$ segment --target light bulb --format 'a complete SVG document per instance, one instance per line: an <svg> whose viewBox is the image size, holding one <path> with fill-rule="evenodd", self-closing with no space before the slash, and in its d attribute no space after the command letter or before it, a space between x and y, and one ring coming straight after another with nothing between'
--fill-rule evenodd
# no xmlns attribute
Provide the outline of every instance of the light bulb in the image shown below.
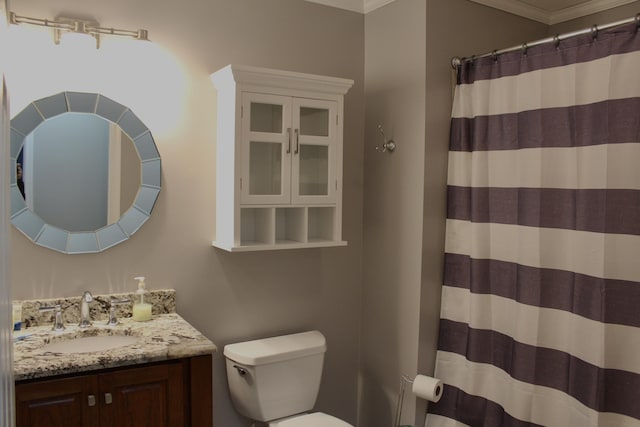
<svg viewBox="0 0 640 427"><path fill-rule="evenodd" d="M65 49L73 50L79 53L83 53L92 51L97 49L97 39L89 33L72 32L68 32L63 32L60 36L60 44L65 47Z"/></svg>

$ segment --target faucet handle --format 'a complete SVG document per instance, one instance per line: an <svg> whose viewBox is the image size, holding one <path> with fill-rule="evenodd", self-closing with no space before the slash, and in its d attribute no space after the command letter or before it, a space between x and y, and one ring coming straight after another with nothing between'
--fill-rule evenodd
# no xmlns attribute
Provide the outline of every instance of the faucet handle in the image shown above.
<svg viewBox="0 0 640 427"><path fill-rule="evenodd" d="M118 299L112 298L110 301L109 317L107 323L107 325L111 326L115 326L119 323L115 312L115 307L118 305L123 305L131 302L131 300L127 298L122 299Z"/></svg>
<svg viewBox="0 0 640 427"><path fill-rule="evenodd" d="M87 328L92 325L90 316L90 312L89 303L93 301L93 297L90 291L84 291L84 292L81 298L80 307L80 321L78 326L81 328Z"/></svg>
<svg viewBox="0 0 640 427"><path fill-rule="evenodd" d="M61 306L62 305L58 304L54 306L50 306L40 307L38 311L45 312L55 311L55 317L54 322L52 328L53 331L62 331L66 329L63 323L62 316L62 311Z"/></svg>
<svg viewBox="0 0 640 427"><path fill-rule="evenodd" d="M83 301L88 303L93 301L93 297L90 291L86 290L88 291L84 291L82 298Z"/></svg>

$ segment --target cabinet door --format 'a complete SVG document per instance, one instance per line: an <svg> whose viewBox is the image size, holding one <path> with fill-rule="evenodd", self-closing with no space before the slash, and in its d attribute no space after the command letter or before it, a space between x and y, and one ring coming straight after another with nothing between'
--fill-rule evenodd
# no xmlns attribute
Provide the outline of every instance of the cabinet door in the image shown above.
<svg viewBox="0 0 640 427"><path fill-rule="evenodd" d="M99 375L101 427L186 427L185 387L182 364L178 363L168 363L166 364L121 370Z"/></svg>
<svg viewBox="0 0 640 427"><path fill-rule="evenodd" d="M337 133L338 127L337 102L300 98L294 98L293 103L293 124L294 132L292 166L292 182L291 186L292 198L292 203L322 204L335 202L337 185L336 178Z"/></svg>
<svg viewBox="0 0 640 427"><path fill-rule="evenodd" d="M292 131L291 124L291 98L282 96L244 92L242 99L242 149L241 204L274 204L290 202L290 184Z"/></svg>
<svg viewBox="0 0 640 427"><path fill-rule="evenodd" d="M79 377L16 384L16 427L74 427L97 426L99 422L98 406L96 402L97 396L97 381L95 376L83 376Z"/></svg>

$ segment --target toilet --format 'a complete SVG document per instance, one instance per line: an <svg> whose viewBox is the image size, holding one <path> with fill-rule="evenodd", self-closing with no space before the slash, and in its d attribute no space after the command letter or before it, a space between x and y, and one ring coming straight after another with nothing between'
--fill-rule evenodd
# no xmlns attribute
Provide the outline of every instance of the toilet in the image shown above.
<svg viewBox="0 0 640 427"><path fill-rule="evenodd" d="M325 338L318 330L231 344L224 346L228 384L233 404L238 412L253 420L267 423L269 427L353 427L352 425L330 415L319 412L309 413L315 403L320 385L326 342Z"/></svg>

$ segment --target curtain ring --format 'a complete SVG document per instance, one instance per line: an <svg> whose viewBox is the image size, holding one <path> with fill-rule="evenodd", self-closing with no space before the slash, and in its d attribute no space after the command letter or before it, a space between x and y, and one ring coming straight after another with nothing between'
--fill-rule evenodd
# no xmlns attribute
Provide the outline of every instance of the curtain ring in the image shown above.
<svg viewBox="0 0 640 427"><path fill-rule="evenodd" d="M498 55L497 50L493 50L491 53L491 56L494 62L497 62L498 60Z"/></svg>
<svg viewBox="0 0 640 427"><path fill-rule="evenodd" d="M559 48L560 44L560 39L559 35L555 35L553 38L553 42L557 50Z"/></svg>
<svg viewBox="0 0 640 427"><path fill-rule="evenodd" d="M639 13L635 16L636 32L640 29L640 13Z"/></svg>
<svg viewBox="0 0 640 427"><path fill-rule="evenodd" d="M522 54L526 56L527 55L528 47L527 43L523 43L521 48L522 52Z"/></svg>
<svg viewBox="0 0 640 427"><path fill-rule="evenodd" d="M594 42L597 38L599 30L597 25L593 25L591 28L591 33L592 39Z"/></svg>

